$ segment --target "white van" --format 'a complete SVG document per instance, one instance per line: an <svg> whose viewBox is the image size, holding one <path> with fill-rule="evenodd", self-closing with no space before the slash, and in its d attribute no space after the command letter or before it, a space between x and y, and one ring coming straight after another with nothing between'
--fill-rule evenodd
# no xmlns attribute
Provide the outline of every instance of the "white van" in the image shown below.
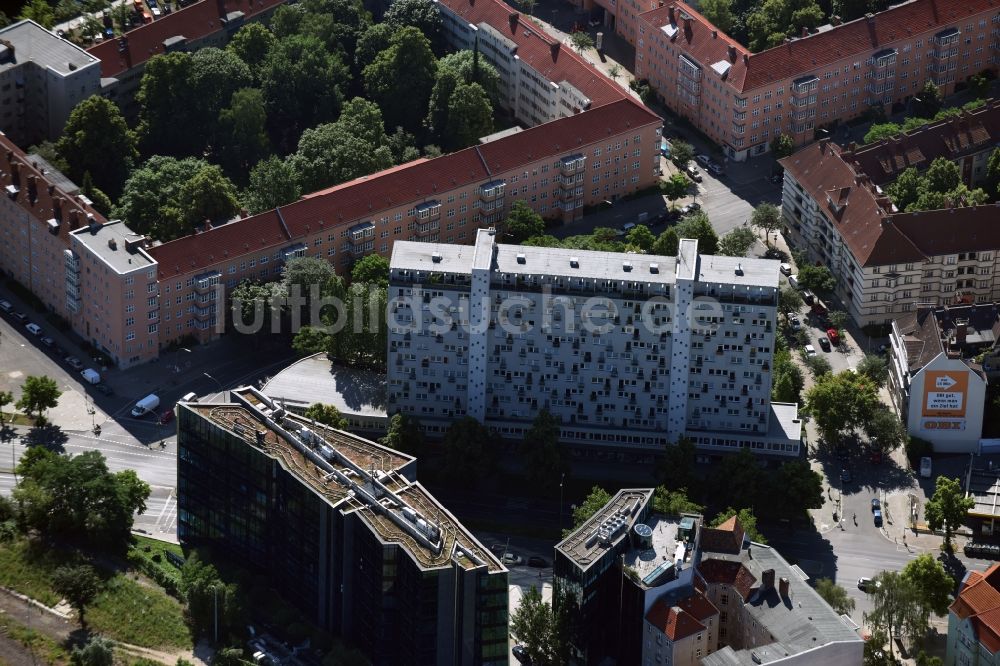
<svg viewBox="0 0 1000 666"><path fill-rule="evenodd" d="M85 380L89 383L93 385L97 385L101 382L101 378L100 374L96 371L87 367L86 369L82 370L81 374Z"/></svg>
<svg viewBox="0 0 1000 666"><path fill-rule="evenodd" d="M930 457L922 457L920 463L920 476L923 478L930 478L932 473L932 461Z"/></svg>
<svg viewBox="0 0 1000 666"><path fill-rule="evenodd" d="M797 274L795 275L789 275L788 278L789 285L793 288L798 289L799 285L797 278Z"/></svg>
<svg viewBox="0 0 1000 666"><path fill-rule="evenodd" d="M183 396L179 402L198 402L198 395L194 392L188 392Z"/></svg>

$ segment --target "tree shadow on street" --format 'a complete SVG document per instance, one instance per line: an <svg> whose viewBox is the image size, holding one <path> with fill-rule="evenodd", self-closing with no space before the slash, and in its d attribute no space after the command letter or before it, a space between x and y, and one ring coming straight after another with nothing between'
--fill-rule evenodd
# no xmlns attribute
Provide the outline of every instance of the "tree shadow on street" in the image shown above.
<svg viewBox="0 0 1000 666"><path fill-rule="evenodd" d="M68 440L68 437L59 426L47 423L43 425L34 426L26 435L22 436L21 442L28 446L41 446L55 453L65 453L65 444Z"/></svg>
<svg viewBox="0 0 1000 666"><path fill-rule="evenodd" d="M937 558L940 562L947 573L955 582L955 591L957 591L959 584L966 574L967 568L965 564L953 553L941 552Z"/></svg>

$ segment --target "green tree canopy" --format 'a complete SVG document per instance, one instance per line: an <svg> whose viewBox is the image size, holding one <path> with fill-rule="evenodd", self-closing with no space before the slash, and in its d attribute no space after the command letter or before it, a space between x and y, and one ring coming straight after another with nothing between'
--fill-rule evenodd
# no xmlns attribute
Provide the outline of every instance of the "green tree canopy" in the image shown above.
<svg viewBox="0 0 1000 666"><path fill-rule="evenodd" d="M90 173L97 188L114 196L118 196L138 155L135 137L116 104L102 97L95 95L80 102L72 111L57 145L58 154L66 161L69 168L67 175L75 181L80 183L86 173Z"/></svg>
<svg viewBox="0 0 1000 666"><path fill-rule="evenodd" d="M950 192L958 187L961 182L961 173L957 164L946 157L939 157L932 161L925 174L927 188L931 191L944 194Z"/></svg>
<svg viewBox="0 0 1000 666"><path fill-rule="evenodd" d="M733 24L733 4L732 0L701 0L699 9L706 18L722 32L729 33Z"/></svg>
<svg viewBox="0 0 1000 666"><path fill-rule="evenodd" d="M671 160L678 168L682 169L686 168L688 164L694 157L694 149L691 144L680 140L676 140L671 143Z"/></svg>
<svg viewBox="0 0 1000 666"><path fill-rule="evenodd" d="M243 195L243 200L250 213L257 214L297 200L301 194L301 190L298 184L296 171L290 163L273 155L268 158L257 163L250 171L249 186Z"/></svg>
<svg viewBox="0 0 1000 666"><path fill-rule="evenodd" d="M659 486L654 490L653 505L653 511L666 515L673 516L683 513L701 513L704 509L704 507L692 501L688 498L686 488L680 488L676 491L672 491L663 486Z"/></svg>
<svg viewBox="0 0 1000 666"><path fill-rule="evenodd" d="M363 76L368 98L377 103L383 111L388 125L393 127L400 126L411 132L419 131L421 121L425 116L437 73L437 64L428 39L416 27L406 27L394 33L391 39L389 48L379 53L373 62L364 69Z"/></svg>
<svg viewBox="0 0 1000 666"><path fill-rule="evenodd" d="M657 238L652 247L652 253L665 256L676 256L679 248L679 243L680 239L676 227L667 227Z"/></svg>
<svg viewBox="0 0 1000 666"><path fill-rule="evenodd" d="M809 389L805 397L806 405L824 440L830 444L837 444L842 437L862 427L870 416L875 413L879 401L875 384L869 379L854 373L846 372L837 374L824 374L818 377L813 387Z"/></svg>
<svg viewBox="0 0 1000 666"><path fill-rule="evenodd" d="M941 109L943 102L943 97L939 88L929 77L925 82L921 90L914 96L912 104L913 115L923 118L933 118Z"/></svg>
<svg viewBox="0 0 1000 666"><path fill-rule="evenodd" d="M849 614L855 609L855 601L850 597L845 589L835 583L829 578L821 578L816 581L815 587L816 591L837 613L842 615Z"/></svg>
<svg viewBox="0 0 1000 666"><path fill-rule="evenodd" d="M522 443L522 449L529 482L540 485L551 485L568 469L559 440L560 428L560 421L546 409L542 409L535 418Z"/></svg>
<svg viewBox="0 0 1000 666"><path fill-rule="evenodd" d="M696 239L698 243L698 253L705 255L714 255L718 253L718 247L719 239L704 211L699 211L684 218L673 229L679 239ZM672 254L677 254L675 250Z"/></svg>
<svg viewBox="0 0 1000 666"><path fill-rule="evenodd" d="M98 635L92 635L85 645L74 647L71 657L73 666L113 666L114 662L114 643L108 639Z"/></svg>
<svg viewBox="0 0 1000 666"><path fill-rule="evenodd" d="M748 508L744 508L737 510L729 507L716 515L710 523L710 527L718 527L731 518L735 516L744 530L745 534L751 541L762 544L767 544L767 540L758 530L756 517L752 510Z"/></svg>
<svg viewBox="0 0 1000 666"><path fill-rule="evenodd" d="M794 151L794 140L788 135L784 134L780 134L770 141L769 146L772 154L775 159L781 159L791 155Z"/></svg>
<svg viewBox="0 0 1000 666"><path fill-rule="evenodd" d="M523 595L517 608L511 616L510 627L510 633L520 644L524 646L533 664L548 664L553 663L551 659L552 641L552 615L550 605L543 601L539 589L532 584Z"/></svg>
<svg viewBox="0 0 1000 666"><path fill-rule="evenodd" d="M441 52L445 46L442 34L442 20L439 12L430 0L393 0L383 18L383 22L389 26L394 32L409 26L417 28L429 41L435 52Z"/></svg>
<svg viewBox="0 0 1000 666"><path fill-rule="evenodd" d="M674 173L666 180L660 181L660 188L662 193L672 202L687 195L691 185L689 179L682 173Z"/></svg>
<svg viewBox="0 0 1000 666"><path fill-rule="evenodd" d="M784 463L775 475L774 484L780 501L776 508L778 513L789 515L801 514L805 510L821 508L824 504L823 477L818 472L814 471L808 462L804 460L797 460Z"/></svg>
<svg viewBox="0 0 1000 666"><path fill-rule="evenodd" d="M646 225L638 224L630 229L626 235L626 244L632 248L644 252L649 252L652 248L656 240L656 236L652 233Z"/></svg>
<svg viewBox="0 0 1000 666"><path fill-rule="evenodd" d="M657 478L668 488L695 488L698 480L695 476L696 448L694 441L686 437L680 437L675 444L667 446L662 453L657 468Z"/></svg>
<svg viewBox="0 0 1000 666"><path fill-rule="evenodd" d="M394 28L383 22L370 25L360 34L354 56L354 70L357 74L355 78L359 78L364 69L373 62L378 55L389 47Z"/></svg>
<svg viewBox="0 0 1000 666"><path fill-rule="evenodd" d="M902 133L902 129L898 124L889 122L883 123L873 124L862 140L866 145L895 137Z"/></svg>
<svg viewBox="0 0 1000 666"><path fill-rule="evenodd" d="M944 546L946 552L950 552L952 547L951 540L955 529L966 522L969 510L976 504L973 497L966 497L962 489L961 479L956 478L952 479L945 476L937 477L934 495L925 504L925 517L930 528L935 531L943 529L945 533Z"/></svg>
<svg viewBox="0 0 1000 666"><path fill-rule="evenodd" d="M517 244L522 243L527 239L543 235L545 230L544 220L522 200L516 200L512 206L503 227L504 232L510 235L510 242Z"/></svg>
<svg viewBox="0 0 1000 666"><path fill-rule="evenodd" d="M181 184L178 194L178 209L181 220L185 226L183 232L188 233L196 226L206 221L213 223L226 221L239 211L239 204L235 186L222 172L219 167L210 164L201 167L190 179Z"/></svg>
<svg viewBox="0 0 1000 666"><path fill-rule="evenodd" d="M836 280L827 266L818 266L806 264L799 267L797 278L799 284L802 289L807 289L819 294L827 294L833 291L836 285Z"/></svg>
<svg viewBox="0 0 1000 666"><path fill-rule="evenodd" d="M247 24L240 28L229 43L226 48L246 64L255 80L259 82L259 70L277 39L271 31L264 25L257 22Z"/></svg>
<svg viewBox="0 0 1000 666"><path fill-rule="evenodd" d="M593 38L586 32L581 30L574 32L570 35L570 42L575 50L582 54L585 51L595 48L595 44Z"/></svg>
<svg viewBox="0 0 1000 666"><path fill-rule="evenodd" d="M181 570L181 589L187 600L187 613L193 630L196 635L210 636L214 633L216 613L218 609L218 628L220 636L225 636L230 630L241 626L243 611L241 593L235 584L225 584L214 565L205 561L197 550L187 556Z"/></svg>
<svg viewBox="0 0 1000 666"><path fill-rule="evenodd" d="M307 418L339 430L345 430L349 426L347 419L343 417L336 406L322 403L314 403L304 411L303 415Z"/></svg>
<svg viewBox="0 0 1000 666"><path fill-rule="evenodd" d="M152 56L145 65L136 98L140 108L138 132L144 152L165 155L196 155L204 148L206 136L200 127L192 127L198 107L189 83L193 67L191 55L183 52L175 52Z"/></svg>
<svg viewBox="0 0 1000 666"><path fill-rule="evenodd" d="M88 545L102 552L121 553L127 548L134 514L144 512L150 489L131 469L113 474L108 471L104 456L99 451L88 451L71 457L54 453L42 447L33 447L22 456L17 469L22 478L20 486L14 491L14 498L22 504L25 525L52 540L60 540Z"/></svg>
<svg viewBox="0 0 1000 666"><path fill-rule="evenodd" d="M767 203L762 203L756 207L751 217L750 225L764 233L765 238L765 242L770 248L770 236L781 231L785 225L779 208L773 204Z"/></svg>
<svg viewBox="0 0 1000 666"><path fill-rule="evenodd" d="M388 286L390 270L389 261L383 256L376 254L368 254L353 265L351 273L351 279L353 283L373 283L384 287Z"/></svg>
<svg viewBox="0 0 1000 666"><path fill-rule="evenodd" d="M453 422L443 438L443 445L445 452L444 468L447 476L455 482L473 486L491 468L495 452L495 438L487 428L472 417L465 417Z"/></svg>
<svg viewBox="0 0 1000 666"><path fill-rule="evenodd" d="M501 82L499 74L492 64L483 58L476 52L469 50L458 50L443 57L438 60L438 73L439 77L443 72L451 72L457 75L460 82L467 84L478 83L488 95L494 107L500 100L501 88Z"/></svg>
<svg viewBox="0 0 1000 666"><path fill-rule="evenodd" d="M779 292L779 307L783 313L796 313L801 309L804 303L801 292L789 286L783 286Z"/></svg>
<svg viewBox="0 0 1000 666"><path fill-rule="evenodd" d="M81 626L86 628L85 613L86 609L95 598L100 590L101 582L94 568L87 564L60 566L53 573L52 581L54 590L66 600L76 611Z"/></svg>
<svg viewBox="0 0 1000 666"><path fill-rule="evenodd" d="M447 148L455 150L476 144L480 138L493 132L493 109L488 96L479 83L465 84L460 83L456 86L449 99L446 131L442 141Z"/></svg>
<svg viewBox="0 0 1000 666"><path fill-rule="evenodd" d="M757 241L757 237L753 230L745 226L738 226L723 236L719 241L717 251L719 255L739 257L746 257Z"/></svg>
<svg viewBox="0 0 1000 666"><path fill-rule="evenodd" d="M594 485L587 497L573 509L573 519L574 529L579 527L611 500L611 495L605 490L599 486Z"/></svg>
<svg viewBox="0 0 1000 666"><path fill-rule="evenodd" d="M927 625L920 601L920 595L910 580L897 571L883 571L874 578L868 589L868 595L873 607L871 611L864 614L864 619L876 632L889 637L890 657L893 651L893 638L897 635L911 639L921 636L927 629Z"/></svg>
<svg viewBox="0 0 1000 666"><path fill-rule="evenodd" d="M217 134L215 142L215 151L228 174L235 178L244 178L248 171L262 159L268 155L269 141L266 129L267 119L263 95L258 88L245 88L235 92L232 96L228 107L222 109L220 113Z"/></svg>
<svg viewBox="0 0 1000 666"><path fill-rule="evenodd" d="M407 414L397 413L390 420L386 435L378 441L383 445L413 455L419 456L425 447L425 439L417 419Z"/></svg>
<svg viewBox="0 0 1000 666"><path fill-rule="evenodd" d="M56 406L62 393L54 380L46 376L27 376L23 385L21 398L16 402L16 407L28 414L35 413L39 419L43 419L46 411Z"/></svg>
<svg viewBox="0 0 1000 666"><path fill-rule="evenodd" d="M946 571L941 562L929 553L923 553L907 563L902 572L902 577L910 582L918 594L918 601L921 607L926 623L932 613L939 616L947 615L949 606L952 600L952 593L955 587L955 581Z"/></svg>
<svg viewBox="0 0 1000 666"><path fill-rule="evenodd" d="M303 35L292 35L278 41L269 51L260 69L260 83L264 96L272 137L283 146L294 145L304 130L336 118L339 114L343 97L349 78L349 72L339 56L330 53L317 37Z"/></svg>
<svg viewBox="0 0 1000 666"><path fill-rule="evenodd" d="M766 0L746 18L747 31L750 37L750 51L757 52L781 44L787 35L798 36L804 27L812 29L821 24L824 18L823 11L814 0Z"/></svg>
<svg viewBox="0 0 1000 666"><path fill-rule="evenodd" d="M18 16L18 20L31 20L46 28L52 28L55 22L55 15L53 9L46 0L29 0L23 7Z"/></svg>

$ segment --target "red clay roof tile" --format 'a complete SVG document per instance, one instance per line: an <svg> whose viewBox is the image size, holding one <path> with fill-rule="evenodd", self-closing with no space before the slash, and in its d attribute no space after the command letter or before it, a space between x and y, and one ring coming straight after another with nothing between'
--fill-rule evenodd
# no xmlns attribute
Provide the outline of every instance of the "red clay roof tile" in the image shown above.
<svg viewBox="0 0 1000 666"><path fill-rule="evenodd" d="M704 631L706 627L694 617L679 606L670 606L661 598L655 602L646 615L647 621L661 631L672 641L676 641L692 635L700 631Z"/></svg>

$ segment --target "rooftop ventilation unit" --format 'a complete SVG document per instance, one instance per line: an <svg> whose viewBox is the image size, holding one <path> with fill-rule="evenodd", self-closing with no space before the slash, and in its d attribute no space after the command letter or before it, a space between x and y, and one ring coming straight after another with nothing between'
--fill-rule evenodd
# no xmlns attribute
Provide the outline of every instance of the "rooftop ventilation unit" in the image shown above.
<svg viewBox="0 0 1000 666"><path fill-rule="evenodd" d="M623 270L626 272L631 272L632 268L632 266L631 262L625 261L622 266Z"/></svg>
<svg viewBox="0 0 1000 666"><path fill-rule="evenodd" d="M658 263L650 263L649 268L650 273L654 274L658 274L659 272L659 268Z"/></svg>
<svg viewBox="0 0 1000 666"><path fill-rule="evenodd" d="M431 257L433 263L441 263L442 259L442 255L438 252L434 252Z"/></svg>
<svg viewBox="0 0 1000 666"><path fill-rule="evenodd" d="M579 268L579 261L577 257L571 257L569 262L571 267L574 268Z"/></svg>
<svg viewBox="0 0 1000 666"><path fill-rule="evenodd" d="M738 264L735 270L735 274L741 276L745 273L744 272L741 264Z"/></svg>
<svg viewBox="0 0 1000 666"><path fill-rule="evenodd" d="M526 255L522 253L518 253L516 256L516 260L518 264L525 264L526 262Z"/></svg>

